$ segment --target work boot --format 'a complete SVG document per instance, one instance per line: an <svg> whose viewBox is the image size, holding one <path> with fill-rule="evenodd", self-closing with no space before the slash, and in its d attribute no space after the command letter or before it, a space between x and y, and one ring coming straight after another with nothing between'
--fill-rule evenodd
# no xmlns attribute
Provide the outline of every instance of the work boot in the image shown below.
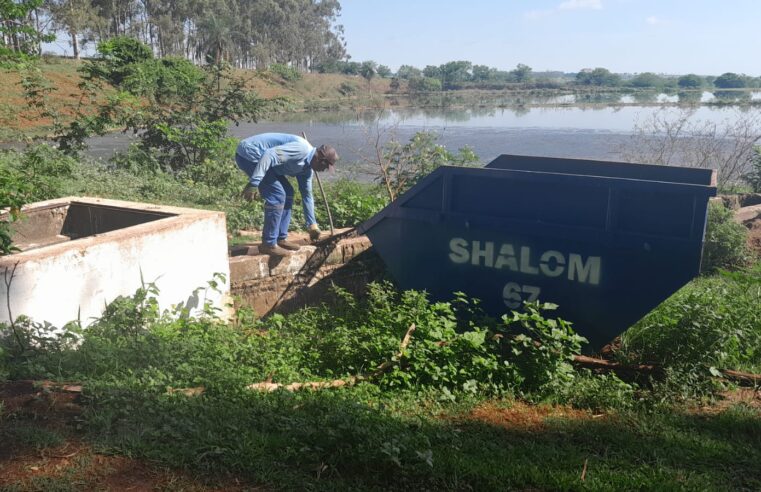
<svg viewBox="0 0 761 492"><path fill-rule="evenodd" d="M277 245L271 245L262 243L259 248L259 252L262 254L267 254L271 256L279 257L283 257L288 256L292 254L292 252Z"/></svg>
<svg viewBox="0 0 761 492"><path fill-rule="evenodd" d="M296 251L300 250L301 246L298 244L284 240L278 240L277 245L284 249L292 251Z"/></svg>

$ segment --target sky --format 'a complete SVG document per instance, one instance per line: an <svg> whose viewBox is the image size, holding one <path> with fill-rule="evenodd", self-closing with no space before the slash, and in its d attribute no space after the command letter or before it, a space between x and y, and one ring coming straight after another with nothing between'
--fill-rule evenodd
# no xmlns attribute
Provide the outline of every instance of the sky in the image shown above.
<svg viewBox="0 0 761 492"><path fill-rule="evenodd" d="M716 75L726 72L735 72L755 76L761 75L761 0L469 0L341 0L342 12L338 22L344 26L348 52L354 61L374 60L395 70L403 63L421 68L458 59L508 70L521 63L531 66L535 71L556 70L576 72L584 68L606 67L613 72Z"/></svg>

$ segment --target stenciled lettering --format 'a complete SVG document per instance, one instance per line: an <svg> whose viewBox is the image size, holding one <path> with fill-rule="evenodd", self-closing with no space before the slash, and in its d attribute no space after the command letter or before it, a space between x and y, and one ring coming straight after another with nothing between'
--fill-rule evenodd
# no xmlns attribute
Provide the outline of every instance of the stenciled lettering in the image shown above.
<svg viewBox="0 0 761 492"><path fill-rule="evenodd" d="M453 262L458 264L467 263L470 258L469 252L467 248L468 244L467 240L460 238L452 238L449 244L450 248L450 252L449 257Z"/></svg>
<svg viewBox="0 0 761 492"><path fill-rule="evenodd" d="M575 280L581 283L588 283L592 285L599 285L601 265L600 257L588 257L585 262L580 255L571 253L569 257L568 280Z"/></svg>
<svg viewBox="0 0 761 492"><path fill-rule="evenodd" d="M473 266L506 270L527 275L540 276L551 278L557 278L565 276L569 281L595 286L600 284L602 272L602 260L600 256L586 256L576 253L565 253L558 250L548 250L538 253L529 246L525 246L508 243L496 243L492 241L469 240L456 237L449 240L449 259L456 264L469 264Z"/></svg>

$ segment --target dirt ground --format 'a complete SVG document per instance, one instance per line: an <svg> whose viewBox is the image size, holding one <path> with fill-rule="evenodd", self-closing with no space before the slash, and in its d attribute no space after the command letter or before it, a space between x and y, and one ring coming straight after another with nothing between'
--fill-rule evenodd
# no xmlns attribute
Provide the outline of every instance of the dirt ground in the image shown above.
<svg viewBox="0 0 761 492"><path fill-rule="evenodd" d="M193 477L187 472L165 468L152 463L123 456L118 456L96 449L83 439L81 428L82 409L79 392L50 390L28 381L0 383L0 490L93 490L126 491L181 490L197 491L260 490L233 478L215 477L213 486L202 477Z"/></svg>

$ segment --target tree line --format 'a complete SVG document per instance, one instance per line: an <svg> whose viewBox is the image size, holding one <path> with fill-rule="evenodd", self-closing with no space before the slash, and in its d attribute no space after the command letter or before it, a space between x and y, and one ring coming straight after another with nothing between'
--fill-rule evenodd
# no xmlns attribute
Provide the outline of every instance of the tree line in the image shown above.
<svg viewBox="0 0 761 492"><path fill-rule="evenodd" d="M310 70L314 66L347 57L342 25L336 22L342 8L338 0L0 0L0 55L40 55L42 42L55 39L55 33L66 33L75 58L79 58L84 46L120 36L132 37L148 45L158 57L181 56L199 63L217 63L225 61L242 68L264 68L274 63L286 64L304 70Z"/></svg>
<svg viewBox="0 0 761 492"><path fill-rule="evenodd" d="M651 72L645 72L634 75L616 74L605 68L583 69L576 73L552 72L536 72L528 65L520 63L512 70L503 70L462 60L446 62L440 65L427 65L423 69L405 64L400 66L396 72L371 60L361 62L345 60L332 60L328 63L318 64L313 67L316 71L326 73L342 73L348 75L358 75L370 79L376 76L392 79L392 90L402 87L400 81L406 81L408 89L412 91L425 91L452 90L466 88L492 88L496 89L516 84L547 88L559 87L569 85L607 87L670 89L720 89L753 88L761 87L761 77L755 77L729 72L716 76L701 76L694 74L678 76L661 75Z"/></svg>

